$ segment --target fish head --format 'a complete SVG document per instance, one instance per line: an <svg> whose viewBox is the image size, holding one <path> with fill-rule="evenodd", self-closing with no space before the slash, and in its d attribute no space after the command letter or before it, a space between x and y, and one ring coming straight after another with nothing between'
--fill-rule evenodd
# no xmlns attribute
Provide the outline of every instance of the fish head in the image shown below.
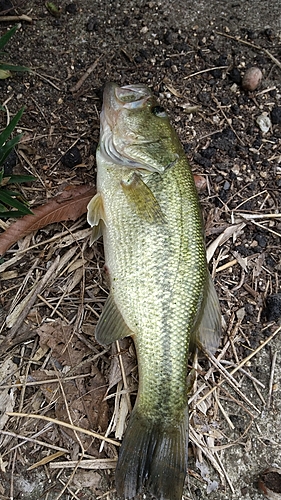
<svg viewBox="0 0 281 500"><path fill-rule="evenodd" d="M165 111L159 104L149 88L142 84L137 84L120 87L114 83L108 83L105 87L101 119L100 142L100 153L104 160L114 164L148 173L156 172L161 174L175 163L179 157L179 141Z"/></svg>

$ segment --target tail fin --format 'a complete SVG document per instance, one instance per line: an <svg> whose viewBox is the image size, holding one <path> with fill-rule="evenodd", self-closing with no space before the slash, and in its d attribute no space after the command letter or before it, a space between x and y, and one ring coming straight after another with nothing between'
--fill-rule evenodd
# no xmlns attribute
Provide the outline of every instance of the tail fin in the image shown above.
<svg viewBox="0 0 281 500"><path fill-rule="evenodd" d="M132 413L121 448L115 475L116 479L116 487L118 495L127 499L133 498L142 491L143 486L159 500L181 500L184 482L187 470L188 426L187 411L182 421L176 425L168 426L162 423L144 419L137 410Z"/></svg>

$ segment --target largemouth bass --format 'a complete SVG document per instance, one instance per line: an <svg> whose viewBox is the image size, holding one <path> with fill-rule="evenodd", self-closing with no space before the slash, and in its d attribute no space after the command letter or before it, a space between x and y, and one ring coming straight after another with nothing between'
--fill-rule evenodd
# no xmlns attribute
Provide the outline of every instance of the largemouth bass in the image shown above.
<svg viewBox="0 0 281 500"><path fill-rule="evenodd" d="M105 345L129 335L133 338L137 354L139 371L139 386L137 400L129 421L120 452L116 472L116 487L118 495L132 499L145 488L159 500L181 500L187 469L188 431L187 386L187 365L190 346L200 345L214 353L219 343L221 318L218 300L206 263L202 218L192 173L180 142L164 110L147 87L141 84L120 87L110 82L105 88L100 133L100 142L97 152L97 193L88 206L88 221L93 228L93 241L103 234L105 259L110 279L110 293L96 328L96 340Z"/></svg>

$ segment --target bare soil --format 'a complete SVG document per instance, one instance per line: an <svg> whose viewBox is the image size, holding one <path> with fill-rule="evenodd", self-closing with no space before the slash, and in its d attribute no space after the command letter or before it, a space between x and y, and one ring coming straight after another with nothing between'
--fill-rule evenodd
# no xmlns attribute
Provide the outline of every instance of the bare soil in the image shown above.
<svg viewBox="0 0 281 500"><path fill-rule="evenodd" d="M123 84L142 82L151 87L169 114L181 139L194 172L206 178L206 187L200 193L210 257L210 267L220 299L225 328L217 359L221 362L200 358L196 364L197 379L190 395L191 423L189 472L183 498L219 500L234 499L257 500L263 498L266 487L281 494L279 473L263 474L267 467L281 467L280 323L281 319L280 199L281 179L281 9L279 0L268 2L183 1L134 1L105 2L96 0L61 1L57 17L47 10L44 2L35 0L21 3L8 15L27 14L33 21L24 21L9 45L6 61L31 67L33 71L0 82L1 102L12 116L24 105L25 112L18 128L24 133L12 171L32 173L39 180L20 189L33 207L41 205L66 189L95 184L95 151L98 142L102 89L107 80ZM131 340L106 350L95 342L94 329L107 293L102 243L89 247L90 232L84 215L77 220L52 224L22 239L0 261L0 303L1 307L0 358L0 499L49 500L115 498L114 469L119 445L137 388L137 365ZM261 68L264 77L257 89L251 92L242 89L241 81L246 69L254 66ZM15 25L0 17L0 34ZM5 340L16 324L16 335L9 346ZM261 116L268 121L268 130L261 131ZM6 125L6 114L1 112L1 129ZM230 383L228 373L240 365ZM106 435L113 442L103 442L100 437ZM21 414L7 417L6 411ZM3 10L10 7L0 1ZM1 222L3 232L7 223Z"/></svg>

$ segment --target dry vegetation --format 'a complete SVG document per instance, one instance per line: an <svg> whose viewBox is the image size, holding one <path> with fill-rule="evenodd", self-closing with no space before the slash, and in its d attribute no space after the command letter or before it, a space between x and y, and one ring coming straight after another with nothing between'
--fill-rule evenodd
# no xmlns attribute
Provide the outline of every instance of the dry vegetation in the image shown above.
<svg viewBox="0 0 281 500"><path fill-rule="evenodd" d="M34 73L4 83L5 106L13 114L22 100L28 103L22 123L24 134L18 153L18 168L36 175L39 181L22 189L33 207L52 201L37 212L36 227L24 222L16 226L0 221L2 251L15 243L0 262L0 361L0 499L14 498L54 500L115 498L113 473L120 444L137 391L137 363L132 342L126 339L105 350L95 342L94 331L108 290L101 242L89 247L90 231L85 220L85 207L94 187L94 152L99 132L100 88L107 79L125 84L132 80L150 84L171 115L195 171L206 177L206 189L199 194L204 212L210 266L220 298L224 322L224 335L216 357L199 357L194 360L193 385L190 394L190 470L184 499L196 499L208 492L210 499L260 498L254 482L264 468L280 461L281 404L280 391L280 248L281 124L272 122L268 133L262 133L255 119L265 112L272 120L272 110L280 106L281 93L278 51L280 40L274 33L260 35L259 44L245 32L234 34L194 29L192 34L185 34L184 27L170 29L169 17L154 18L152 42L144 28L155 8L147 2L141 22L136 10L128 9L129 28L124 31L114 14L108 29L108 11L101 11L93 34L83 30L92 13L86 1L78 22L75 14L56 22L38 2L31 2L33 10L25 13L35 20L32 25L24 25L21 40L26 52L19 46L13 48L16 57L22 56L26 65L41 65ZM262 65L264 81L254 94L247 94L235 81L234 67L243 73L248 63ZM42 38L39 32L43 24L49 45L51 68L40 60ZM64 159L68 151L81 154L81 161L72 166ZM34 51L33 60L25 39L32 36ZM112 42L103 48L105 25ZM71 36L77 40L70 55L69 47ZM245 460L244 468L234 469L240 460ZM92 43L98 49L93 60ZM247 465L246 455L255 461Z"/></svg>

